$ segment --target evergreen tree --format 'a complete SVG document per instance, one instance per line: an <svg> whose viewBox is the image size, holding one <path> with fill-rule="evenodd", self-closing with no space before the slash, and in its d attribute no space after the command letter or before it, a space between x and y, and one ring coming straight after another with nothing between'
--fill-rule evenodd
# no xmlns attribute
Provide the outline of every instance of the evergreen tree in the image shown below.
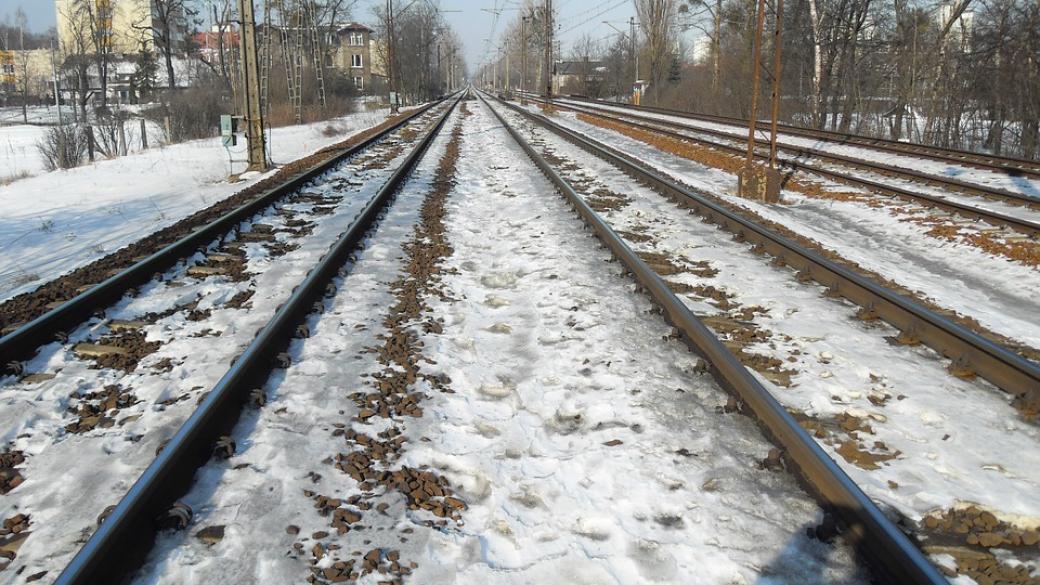
<svg viewBox="0 0 1040 585"><path fill-rule="evenodd" d="M155 81L158 70L158 64L155 53L150 48L147 44L143 44L141 53L138 53L135 64L135 70L131 78L131 87L136 90L137 95L143 97L152 93L156 86Z"/></svg>
<svg viewBox="0 0 1040 585"><path fill-rule="evenodd" d="M676 84L680 82L682 78L681 64L677 55L673 55L669 69L668 81L672 84Z"/></svg>

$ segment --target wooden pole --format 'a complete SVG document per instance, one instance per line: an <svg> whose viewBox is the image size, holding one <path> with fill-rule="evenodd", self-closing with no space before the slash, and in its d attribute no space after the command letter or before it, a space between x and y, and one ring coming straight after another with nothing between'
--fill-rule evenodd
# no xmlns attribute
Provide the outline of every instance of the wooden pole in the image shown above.
<svg viewBox="0 0 1040 585"><path fill-rule="evenodd" d="M775 9L774 58L772 93L772 111L770 145L770 157L769 164L771 169L777 169L777 146L778 120L780 111L782 59L782 32L783 0L776 0Z"/></svg>

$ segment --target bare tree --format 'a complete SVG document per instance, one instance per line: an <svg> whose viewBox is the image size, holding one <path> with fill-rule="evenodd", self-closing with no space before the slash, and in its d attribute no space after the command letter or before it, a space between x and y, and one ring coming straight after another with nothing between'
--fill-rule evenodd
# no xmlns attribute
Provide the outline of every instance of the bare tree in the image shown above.
<svg viewBox="0 0 1040 585"><path fill-rule="evenodd" d="M72 12L71 17L75 22L74 26L80 27L80 30L86 33L99 80L99 97L102 111L107 108L107 89L110 66L115 48L115 42L113 24L118 0L71 0L71 7Z"/></svg>
<svg viewBox="0 0 1040 585"><path fill-rule="evenodd" d="M16 10L15 17L15 26L17 27L19 39L19 51L16 66L19 72L18 81L18 90L21 95L23 119L24 124L28 124L27 107L29 88L29 55L26 50L25 41L25 35L28 24L28 19L23 9L20 7Z"/></svg>
<svg viewBox="0 0 1040 585"><path fill-rule="evenodd" d="M149 5L151 9L147 12L143 21L137 22L132 25L135 29L143 32L146 39L154 42L155 46L164 61L168 89L176 89L176 76L173 61L175 55L179 52L183 44L183 37L186 31L188 14L192 12L189 0L136 0Z"/></svg>
<svg viewBox="0 0 1040 585"><path fill-rule="evenodd" d="M87 105L91 97L90 78L91 57L90 28L87 20L74 2L69 1L58 7L67 24L67 35L60 40L60 52L62 57L63 69L73 77L76 96L76 103L79 107L77 114L78 118L85 121L87 117Z"/></svg>
<svg viewBox="0 0 1040 585"><path fill-rule="evenodd" d="M636 10L641 28L646 39L646 48L649 58L649 69L652 86L654 104L660 100L660 88L669 62L671 42L674 34L672 26L675 17L677 5L676 0L634 0Z"/></svg>
<svg viewBox="0 0 1040 585"><path fill-rule="evenodd" d="M376 6L373 11L379 22L376 32L383 41L376 46L379 56L394 73L398 92L408 101L415 102L430 99L439 93L440 83L436 58L438 50L451 50L453 37L436 6L427 2L400 3L394 0L394 27L390 28L386 11L383 5ZM391 59L387 45L392 36L394 51ZM462 53L456 45L454 53ZM455 54L455 60L461 56Z"/></svg>

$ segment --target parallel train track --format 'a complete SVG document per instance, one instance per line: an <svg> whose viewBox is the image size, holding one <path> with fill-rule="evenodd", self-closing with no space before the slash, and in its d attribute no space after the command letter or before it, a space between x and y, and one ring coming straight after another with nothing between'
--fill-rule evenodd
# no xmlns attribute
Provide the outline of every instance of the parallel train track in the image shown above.
<svg viewBox="0 0 1040 585"><path fill-rule="evenodd" d="M944 186L971 194L1013 204L1034 207L1040 206L1038 199L1002 190L991 189L965 182L942 178L890 165L808 149L779 145L779 151L793 154L779 159L788 176L798 170L846 184L951 212L967 218L979 220L995 226L1004 226L1031 237L1040 237L1040 224L1024 218L987 209L945 197L923 193L907 188L884 183L825 167L804 162L802 157L811 157L897 178ZM736 156L744 156L746 149L731 142L719 142L691 134L709 135L730 141L737 140L732 134L709 129L694 128L681 124L634 114L609 113L597 108L582 107L554 101L554 107L566 109L647 130L677 140L694 142ZM755 157L760 160L768 160L768 153L756 150Z"/></svg>
<svg viewBox="0 0 1040 585"><path fill-rule="evenodd" d="M928 158L937 161L965 165L1006 174L1010 176L1040 179L1040 161L953 149L840 132L804 128L781 123L779 128L782 133L797 136L828 141L839 144L860 146L884 152ZM635 106L628 104L612 103L571 95L568 99L584 101L589 103L629 109L635 112L649 112L707 122L730 125L747 128L748 123L747 119L732 117L707 115L649 106ZM761 121L755 126L761 131L769 131L769 125Z"/></svg>
<svg viewBox="0 0 1040 585"><path fill-rule="evenodd" d="M244 405L255 398L254 391L278 361L277 356L293 338L307 333L299 327L314 309L339 271L369 231L377 225L383 212L433 141L458 102L458 95L434 118L432 127L373 197L365 203L349 225L272 316L203 399L116 506L105 511L98 526L55 583L77 583L122 582L143 559L163 521L178 514L175 500L191 486L195 470L207 461L222 437L234 426ZM14 373L39 347L84 322L157 274L189 258L212 242L236 230L239 225L295 193L325 173L382 142L387 136L420 119L439 104L433 103L406 116L355 145L204 226L22 326L0 340L0 355Z"/></svg>
<svg viewBox="0 0 1040 585"><path fill-rule="evenodd" d="M667 321L681 332L688 345L706 360L715 379L745 404L768 436L783 449L785 457L823 508L838 518L843 525L847 540L859 550L869 562L876 578L885 583L941 584L947 582L918 548L902 533L798 424L792 416L744 366L713 332L704 325L668 286L662 278L625 243L621 236L586 203L584 199L524 138L496 109L491 108L499 121L523 150L604 244L634 277L662 310ZM537 124L570 139L561 129L545 118L501 101ZM580 144L590 152L591 143ZM620 165L621 160L611 157L610 161Z"/></svg>

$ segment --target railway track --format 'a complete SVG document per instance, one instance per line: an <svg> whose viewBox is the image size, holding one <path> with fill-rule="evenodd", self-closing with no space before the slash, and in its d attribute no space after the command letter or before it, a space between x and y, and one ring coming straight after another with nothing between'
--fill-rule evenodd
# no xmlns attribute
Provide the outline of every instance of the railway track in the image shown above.
<svg viewBox="0 0 1040 585"><path fill-rule="evenodd" d="M192 229L174 242L143 254L129 266L115 270L113 274L102 276L92 285L85 285L72 298L50 303L48 309L32 316L29 320L6 327L0 340L0 366L7 371L2 373L20 373L24 366L21 362L34 354L39 346L65 336L67 330L87 320L95 312L119 300L125 293L191 256L214 240L232 231L240 223L275 204L289 194L296 192L314 178L374 145L428 111L431 105L417 109L383 130L370 136L314 167L299 173L287 181L255 196L246 202L205 224Z"/></svg>
<svg viewBox="0 0 1040 585"><path fill-rule="evenodd" d="M676 295L667 284L582 197L496 109L492 108L498 120L602 242L625 267L662 310L666 320L678 330L685 341L706 360L713 377L747 407L766 433L783 451L785 460L794 468L823 507L841 520L848 538L869 560L875 577L883 582L900 583L947 583L931 563L855 484L719 339ZM547 128L553 129L548 121L509 104L514 109Z"/></svg>
<svg viewBox="0 0 1040 585"><path fill-rule="evenodd" d="M322 445L312 451L309 447L306 453L300 452L295 457L312 459L312 463L305 463L298 467L288 464L289 469L278 469L283 474L300 479L280 488L283 482L277 480L260 483L256 488L243 487L242 483L250 484L249 473L240 474L236 480L227 479L214 490L199 488L200 493L186 499L206 512L205 520L193 526L225 526L229 534L219 546L226 547L218 554L222 556L230 551L249 551L247 554L263 557L264 553L253 553L250 549L277 551L287 540L281 529L288 522L292 522L288 529L294 546L287 549L287 555L297 559L296 567L309 561L315 582L336 582L336 580L364 578L366 572L386 568L384 580L396 582L403 575L408 574L406 562L417 558L413 554L440 550L435 542L425 541L421 535L425 530L431 504L436 511L436 496L425 502L420 490L427 489L415 487L412 483L404 487L402 492L408 494L407 507L394 500L394 484L396 473L415 473L411 466L417 463L413 456L394 463L404 449L426 451L429 449L423 446L423 440L433 445L436 452L444 448L448 452L440 453L440 457L447 458L454 463L448 468L451 480L443 485L461 493L451 493L445 501L463 497L465 504L458 500L454 511L435 512L434 519L443 515L443 520L438 520L428 528L434 534L444 534L444 538L460 542L477 540L473 532L481 530L481 500L487 498L486 506L496 509L509 507L508 500L500 493L496 496L487 493L491 489L512 492L516 487L516 480L506 480L508 474L496 478L494 488L475 486L470 474L450 445L441 445L437 432L426 424L415 424L421 431L420 433L408 432L408 428L413 425L410 418L400 415L372 414L372 412L357 404L357 411L354 404L339 411L340 416L328 416L324 433L314 432L313 440L310 436L301 439ZM314 362L324 357L321 350L341 334L340 331L351 331L349 339L336 342L335 347L346 347L347 353L341 355L348 359L354 351L361 350L361 355L375 353L378 358L390 371L398 371L401 378L414 378L412 385L400 386L394 382L395 378L389 373L385 374L391 377L374 376L379 384L386 382L389 388L377 390L372 388L375 394L382 393L388 401L413 391L422 392L424 375L441 380L434 386L435 389L446 389L446 385L455 383L430 372L426 366L451 359L447 354L436 355L436 359L424 351L410 358L398 352L403 349L405 354L422 347L436 346L439 342L460 341L458 327L462 320L456 318L460 310L468 317L464 321L478 320L481 310L475 307L493 306L503 311L510 301L497 296L482 303L478 299L482 296L465 282L471 279L478 280L505 297L510 297L511 279L497 270L507 270L494 262L484 262L494 252L478 245L456 251L470 260L455 263L454 270L443 271L455 275L456 271L474 273L463 277L462 289L471 292L474 297L464 308L451 311L452 304L458 300L443 299L439 305L430 299L402 292L409 290L405 282L415 282L418 292L433 281L426 280L439 271L433 266L426 264L424 259L437 254L451 253L450 248L446 252L435 228L432 232L426 231L436 222L424 203L421 224L415 231L415 241L429 242L425 247L408 244L401 246L405 256L396 260L403 276L389 286L394 291L398 302L389 309L387 318L382 318L378 309L374 315L357 310L357 303L338 299L329 318L330 323L319 323L315 329L319 334L301 343L301 361L286 370L284 381L278 381L282 387L282 402L273 402L264 408L264 417L269 423L286 420L270 413L275 409L297 411L296 416L302 416L307 407L297 408L300 401L307 403L312 399L302 385L311 379L305 372L314 367ZM210 554L185 531L165 534L160 553L152 556L146 566L147 573L143 580L149 581L161 575L163 581L175 579L189 569L194 575L221 575L221 565L230 564L231 567L225 569L229 573L236 573L255 563L247 559L238 567L239 563L218 560L218 557ZM504 197L518 197L517 193L532 195L524 181L514 181L518 173L528 174L530 166L526 161L519 164L512 160L508 172L504 166L496 169L487 169L487 159L467 162L459 155L460 166L481 166L490 176L466 174L473 182L459 182L458 187L450 186L452 182L440 174L431 182L433 196L453 191L453 197L464 198L463 192L476 193L475 198L486 201L486 206L494 215L499 211L492 194L501 187L494 185L491 176L500 177L515 193ZM246 510L236 503L242 498L226 492L250 493L249 499L265 499L267 492L285 491L295 493L303 491L306 497L301 499L298 495L295 498L302 500L308 505L311 498L315 500L314 508L319 508L318 514L330 519L333 528L339 528L339 538L330 534L326 526L312 524L308 516L318 516L306 505L302 512L272 510L270 515L279 517L274 522L267 522L264 518L238 518ZM457 388L443 397L453 397L455 392L464 393L460 400L469 405L461 408L468 412L464 426L472 428L473 422L468 418L482 411L502 423L502 439L524 427L502 418L502 409L512 401L502 393L511 391L508 386L489 388L481 386L481 390ZM376 283L366 280L366 275L386 273L376 267L389 261L393 265L393 253L387 254L387 238L382 235L382 229L368 240L376 250L359 258L344 281L344 287L349 287L352 279L358 278L359 287L353 292L364 299L373 294L365 284L384 289L387 278L379 278ZM553 249L561 247L557 239L571 241L576 222L556 207L563 207L556 201L542 212L552 216L554 221L567 229L558 232L548 226L553 224L539 223L522 230L520 241L510 240L506 245L519 245L519 250L526 250L529 244L546 239L544 246ZM544 534L549 530L536 515L543 505L537 504L538 496L529 495L525 504L519 504L519 511L507 512L507 516L518 514L523 518L515 527L515 531L506 532L500 527L496 530L519 540L514 546L526 550L526 546L537 547L536 539L546 540ZM617 282L616 276L601 269L601 258L587 258L590 242L580 242L571 253L562 257L573 258L575 255L583 261L578 264L587 265L607 282L613 281L601 293L614 300L619 293L624 297L630 296L630 288ZM573 294L574 289L589 286L582 277L576 279L580 284L575 288L575 283L566 277L561 277L555 290L547 292L544 300L551 301L555 292L564 296L552 304L564 301L568 303L555 309L571 319L588 319L590 317L569 303L576 301L568 293ZM494 240L491 232L502 233L487 224L496 224L495 228L500 228L512 223L507 220L498 221L474 222L473 211L470 207L464 212L455 207L455 213L468 215L455 226L460 232L475 232L482 240ZM449 549L443 549L444 558L435 552L439 560L432 565L446 565L456 578L468 582L468 577L482 576L486 582L496 582L496 577L509 578L501 576L501 562L487 562L494 569L491 575L465 573L471 564L484 564L465 561L452 567ZM342 450L345 445L371 445L373 440L377 449L374 453L371 447L367 451L354 451L353 453L341 453L331 458L336 468L354 477L357 482L354 486L337 479L339 475L335 469L311 467L326 454L322 447ZM250 450L254 451L260 445L268 448L249 457L248 454L234 464L236 470L240 465L250 467L250 461L271 457L277 446L274 443L281 435L253 438L250 429L241 432L240 436L249 434ZM363 388L370 384L352 381L356 377L346 375L349 370L368 371L365 363L350 363L349 358L345 367L329 371L327 376L349 387L361 386ZM551 442L557 432L566 432L569 436L567 443L584 440L582 433L570 428L557 430L531 428L522 430L527 436L525 441L538 442L538 434L548 434ZM723 437L731 436L733 433L751 433L751 437L740 436L751 445L763 440L743 419L730 420L724 425L733 429ZM772 481L781 476L798 491L786 474L760 469L744 470L742 473L761 476L757 481L768 483L781 493L786 493ZM653 316L647 316L644 311L625 310L617 318L628 324L644 321L659 321ZM580 415L553 415L551 406L546 423L583 426ZM581 561L567 561L558 565L562 573L560 578L570 582L581 577L591 578L574 571L571 566ZM426 406L424 401L423 409L434 408L434 419L441 420L462 414L455 412L455 408L435 405ZM941 578L908 581L902 577L913 572L907 572L905 566L886 569L894 575L894 582L943 582ZM468 439L463 445L475 441L477 445L467 445L469 448L483 451L491 469L500 465L493 462L495 458L486 456L495 449L484 448L475 435L467 435ZM216 474L231 475L232 466L215 462L209 465L210 471L199 474L211 477ZM432 478L445 467L435 455L430 465L419 466ZM595 524L579 529L596 541L607 538ZM535 306L546 306L539 302L522 303L516 300L517 305L525 305L515 309L530 319ZM798 526L784 526L783 530L778 530L783 535L793 532L793 540L800 542L806 536ZM561 369L550 363L551 360L537 359L542 376ZM478 127L502 134L501 130L487 125L492 115L485 112L477 122ZM466 375L450 365L432 368L450 374L451 378L466 378ZM535 523L541 536L531 535L528 542L523 534L526 523ZM515 356L502 355L503 361L515 367L524 368L514 360L519 359L522 364L524 351ZM671 524L682 521L666 514L649 524ZM492 539L485 545L490 551L483 554L497 559L497 554L491 551L503 546ZM448 297L456 296L446 289L425 290L426 297L437 297L439 292ZM366 329L381 322L386 329L385 334L365 333ZM559 365L566 372L581 361L564 358ZM480 368L496 369L494 363L498 360L486 355ZM414 311L428 302L435 305L423 317L420 312L409 312L408 306ZM508 328L500 325L495 332L485 334L498 337L508 336ZM577 467L565 473L576 482L583 474ZM637 434L661 432L648 422ZM656 346L663 348L672 343L669 340L664 343L655 334L650 336ZM328 437L332 421L343 421L338 431L333 431L330 442ZM491 141L501 140L501 137L485 137L486 132L478 133L485 146ZM277 493L271 496L271 502L279 502L279 505L289 504L288 498L279 499ZM327 409L333 411L343 407L333 397ZM375 351L372 348L373 343L354 338L375 335ZM534 323L513 322L518 328L539 327ZM927 561L923 561L922 571L927 576L933 571ZM414 338L403 335L402 326L417 332ZM439 579L424 580L420 573L414 576L415 582L437 582ZM641 440L625 434L626 441L635 443L651 440L647 438ZM713 418L721 418L709 405L703 408ZM599 445L600 449L617 449L621 441L615 441L606 447ZM603 359L609 355L619 357L626 352L611 351L607 355L600 355ZM457 126L453 136L464 136L464 128ZM554 344L547 351L557 353L563 348ZM840 515L839 506L828 506L826 509ZM381 462L392 470L384 473L379 472ZM560 509L549 515L567 515L570 512ZM403 441L399 445L386 439L398 437ZM762 519L752 514L748 519L757 523ZM593 436L589 438L599 444L598 434L590 432ZM436 323L444 323L444 329L432 329ZM198 562L184 563L185 558L194 557ZM496 356L502 353L487 347L484 348ZM448 355L463 352L464 349L449 350ZM538 560L552 566L553 561L545 558ZM776 506L776 502L765 503L768 510ZM552 404L552 397L544 396L543 401ZM246 508L255 509L258 504L246 504ZM534 515L525 518L520 509ZM608 431L615 437L621 429ZM846 547L835 544L834 549L845 550ZM387 493L382 493L379 486L387 486ZM418 479L415 484L421 486L426 480ZM452 244L461 247L455 238L451 238ZM296 426L294 432L308 432ZM307 347L313 343L316 347L309 352ZM375 430L384 429L375 439ZM512 292L523 295L528 293L522 290ZM260 537L252 540L249 535L257 534ZM407 314L406 318L398 312L403 309ZM490 400L490 406L483 406L481 403ZM649 494L653 491L652 486L646 486ZM535 180L534 184L541 185L544 181ZM305 478L319 476L311 482ZM893 533L893 539L899 537L898 531ZM532 254L531 249L519 254ZM411 570L416 571L416 564L411 564ZM611 346L624 345L612 341ZM517 171L515 167L524 167L523 171ZM525 567L514 569L521 573ZM886 557L886 561L891 564L892 558ZM855 526L848 534L855 534ZM825 551L831 546L821 545ZM633 527L633 530L643 532L640 528ZM544 193L535 193L544 199ZM548 500L550 491L543 496ZM411 365L425 364L420 368ZM559 523L566 526L566 519ZM430 460L418 459L418 463ZM550 481L548 477L542 478L543 481ZM632 447L632 449L641 449L646 447ZM799 547L793 543L786 546ZM533 405L524 410L533 410ZM820 582L829 582L823 577ZM474 510L473 517L467 515ZM309 539L306 535L314 531ZM791 500L784 500L791 506ZM506 568L507 573L515 571ZM470 148L480 148L473 144ZM308 361L308 353L313 361ZM674 484L670 489L678 489ZM549 556L558 557L561 553ZM373 406L372 410L381 410ZM289 435L286 439L293 441Z"/></svg>
<svg viewBox="0 0 1040 585"><path fill-rule="evenodd" d="M897 294L797 243L751 221L711 200L710 195L697 192L653 170L646 164L609 146L563 127L546 118L509 104L511 108L581 148L621 168L628 174L664 193L683 206L689 207L707 220L733 233L737 239L751 243L757 251L772 256L780 263L795 268L800 280L817 282L826 287L831 295L845 298L863 308L863 318L884 320L902 332L901 339L905 343L926 345L951 361L951 370L975 373L1029 406L1025 410L1036 412L1040 403L1040 366L901 295Z"/></svg>
<svg viewBox="0 0 1040 585"><path fill-rule="evenodd" d="M659 264L665 259L647 259L625 240L633 235L620 233L598 212L588 193L574 186L584 170L575 167L570 174L559 170L560 162L544 155L508 119L485 99L479 122L484 131L465 133L462 122L457 124L435 175L427 170L429 191L417 219L396 210L398 193L416 170L463 95L431 121L432 128L404 155L398 147L396 159L406 159L367 202L308 273L281 275L292 282L300 282L210 391L199 394L198 405L118 504L103 514L99 526L58 579L58 583L122 582L144 563L148 583L155 575L182 581L187 572L222 579L257 571L264 553L255 552L260 541L273 555L309 562L310 582L342 582L381 574L399 584L417 565L405 563L410 554L436 554L438 561L451 565L451 550L476 544L482 520L492 531L479 537L484 557L499 559L501 553L557 539L548 538L544 520L524 517L511 530L506 520L494 521L494 509L511 516L509 500L534 513L547 505L524 485L524 493L508 497L493 490L516 487L518 477L527 477L526 465L548 465L545 448L555 446L553 435L568 435L564 443L578 450L564 459L570 464L562 476L572 476L562 493L587 492L595 497L603 486L574 472L575 462L591 448L582 442L591 439L604 460L626 448L646 459L657 458L647 443L670 440L676 429L644 428L620 414L632 405L622 405L629 397L623 388L615 396L598 393L603 380L639 385L626 377L624 364L611 369L611 360L627 361L624 351L602 353L577 336L583 354L606 360L602 366L585 358L580 374L597 404L614 402L615 417L606 417L589 430L624 438L601 443L601 435L574 431L598 418L583 422L582 412L545 406L555 399L551 373L572 372L578 362L560 364L538 355L529 327L538 332L540 326L518 321L522 329L512 341L490 342L491 338L509 338L512 330L504 321L485 328L480 313L499 311L516 302L515 319L542 320L541 307L551 307L567 320L554 325L571 332L596 331L613 345L630 346L617 339L618 331L638 330L637 322L621 314L642 305L623 306L611 286L597 288L603 279L615 279L616 271L600 269L602 258L587 257L583 246L576 253L598 273L596 281L546 274L516 291L518 296L536 296L530 287L546 289L537 300L511 300L483 292L508 293L516 280L542 271L523 265L519 273L498 272L500 254L521 257L560 249L573 240L573 225L558 233L537 220L547 213L563 216L550 205L538 215L517 213L529 202L510 189L525 189L515 184L521 164L487 168L491 158L460 162L462 135L480 135L468 148L489 148L489 131L503 131L487 127L492 115L627 271L675 329L659 348L679 339L704 358L709 374L734 396L731 403L713 412L710 404L699 405L717 420L741 411L752 418L778 448L750 472L780 477L785 469L798 478L827 515L822 526L810 525L811 539L828 540L838 534L864 557L876 583L946 583L943 575L895 521L891 510L877 505L802 426L805 421L794 416L746 366L730 347L674 293L673 284L661 278ZM513 107L527 122L540 125L740 235L739 240L761 243L757 250L801 269L800 276L826 283L831 291L855 301L866 297L872 304L862 304L865 319L911 319L901 341L913 344L925 337L963 349L944 337L960 332L949 322L919 322L934 317L912 303L838 267L820 261L810 250L776 247L790 243L611 150L554 124L547 118ZM523 358L533 355L540 382L522 390L508 378L478 389L458 371L462 396L448 388L458 369L470 358L459 329L481 329L483 359L498 360L510 373L530 368ZM447 238L444 224L448 194L469 194L486 215L472 212L454 228L461 241ZM592 303L603 302L608 318L625 322L616 332L586 314L573 290L596 289ZM501 486L465 468L466 454L480 452L506 474L495 478ZM531 452L534 459L507 448L500 458L495 444L511 445L516 431L525 438L522 443L535 443L539 431L551 436ZM249 489L221 499L222 483L213 479L242 469ZM600 545L611 537L595 520L569 528L586 541ZM282 384L279 407L269 406L244 415L246 405L263 406L264 390ZM682 459L697 460L700 453L685 448L660 452L680 472ZM504 250L492 243L499 223L521 230ZM454 442L444 442L436 427L459 417L458 429L466 429ZM662 526L665 531L683 519L668 515L637 516L639 523ZM276 485L293 494L300 509L263 509L279 502ZM408 434L409 417L421 417L423 408L436 408L438 423L420 423ZM655 570L668 564L655 543L642 561ZM750 519L778 525L777 518L763 518L779 502L768 501L766 506L737 523ZM384 317L374 290L388 288L395 302ZM480 412L503 424L505 433L492 443L482 443L501 432L478 422ZM563 580L585 578L568 570L566 557L552 574ZM752 434L738 438L711 433L712 441L754 444ZM559 339L538 339L553 355L566 355ZM526 561L511 560L519 569L501 565L499 561L483 561L495 570L526 571ZM438 404L419 406L427 390L444 392ZM546 409L546 418L528 428L518 420ZM439 264L452 253L452 243L466 260L444 267ZM476 563L465 554L454 562L456 571L468 571ZM237 453L235 440L248 443L249 456L226 462ZM321 477L338 472L357 483L345 491L343 481ZM669 480L658 488L664 498L683 484ZM765 498L798 507L782 490ZM538 483L560 481L555 472L538 471ZM349 359L372 355L375 371ZM459 289L440 289L437 283L451 275ZM713 478L703 484L699 493L710 494L719 488ZM428 529L432 535L443 535L440 545L415 534ZM1036 384L1019 393L1024 400L1036 400ZM192 522L192 505L208 519L203 525ZM259 439L250 433L254 427L275 427ZM464 573L467 577L493 581L495 574ZM569 271L560 255L550 271ZM321 460L326 450L356 449ZM408 205L416 207L416 189L409 187ZM503 413L518 399L523 412ZM549 515L569 516L571 510L547 509ZM707 428L716 422L677 420ZM407 239L400 253L389 240ZM293 547L280 554L287 532ZM726 420L733 428L741 428L741 417ZM309 428L299 417L317 415ZM346 541L329 535L328 522ZM325 323L321 313L333 311L332 323ZM28 361L28 368L40 367L41 357ZM1006 375L998 378L1018 384L1022 379ZM705 402L705 393L684 402ZM185 528L202 526L193 538ZM420 453L403 456L405 445ZM321 516L317 525L301 516ZM696 379L700 369L681 374ZM363 240L368 253L364 259L359 251ZM993 348L971 346L971 351L983 352ZM810 555L803 562L813 565L818 557ZM538 560L560 557L557 550ZM161 530L159 548L151 544ZM958 366L978 368L962 359ZM683 399L670 406L681 411ZM522 467L511 471L511 459Z"/></svg>
<svg viewBox="0 0 1040 585"><path fill-rule="evenodd" d="M942 162L971 166L1004 174L1014 177L1028 177L1040 180L1040 161L937 147L915 143L896 141L853 134L804 128L780 123L779 129L781 133L836 143L861 146L884 152L927 158ZM638 111L649 112L701 121L747 128L747 119L699 114L649 106L635 106L628 104L618 104L569 95L568 99ZM771 129L768 124L761 122L756 126L760 132L767 132Z"/></svg>
<svg viewBox="0 0 1040 585"><path fill-rule="evenodd" d="M1040 202L1034 198L1006 191L987 188L961 181L942 178L889 165L808 149L781 145L777 148L794 156L779 157L782 170L787 170L787 176L800 171L926 206L941 209L970 219L979 220L994 226L1006 227L1033 238L1040 236L1040 224L1030 219L996 211L941 196L931 195L910 189L804 162L800 158L809 157L866 170L873 173L955 189L970 194L1017 205L1038 206ZM557 101L554 106L651 131L677 140L690 141L736 156L744 156L747 148L736 144L711 140L696 135L709 135L731 141L738 139L730 133L710 129L692 128L685 125L633 114L609 114L598 108L578 107ZM768 153L760 149L754 154L758 160L768 161Z"/></svg>
<svg viewBox="0 0 1040 585"><path fill-rule="evenodd" d="M176 416L143 414L151 422L143 435L132 432L141 413L119 420L128 446L105 447L105 451L125 452L123 464L98 466L94 471L105 490L125 490L129 483L118 478L128 472L161 435L173 436L157 446L155 458L118 504L98 517L99 528L57 581L63 583L118 582L145 553L154 533L165 521L179 522L176 509L168 516L172 502L191 482L192 473L213 453L219 437L236 421L243 404L263 400L255 390L266 371L285 360L280 352L292 337L308 334L300 325L327 291L327 285L382 213L457 103L458 95L450 103L422 108L342 153L201 228L3 338L5 357L19 357L15 370L55 368L56 374L22 373L39 382L86 375L89 369L72 361L57 360L53 345L32 360L22 361L55 332L75 326L77 317L87 321L70 332L78 355L85 345L98 351L94 358L115 353L117 359L97 362L104 367L122 368L119 348L77 343L97 330L135 331L147 326L150 319L176 319L170 325L184 324L185 336L195 338L221 335L202 325L224 328L228 341L215 353L216 359L232 350L242 327L262 326L209 393L188 392L167 400L156 399L157 411L174 410L187 416L182 426ZM78 433L116 426L117 412L138 402L130 390L109 384L94 406L83 397L78 420L66 428L63 451L96 448L98 442ZM102 510L79 509L67 516L65 526L35 526L23 497L34 497L33 460L36 456L58 465L61 460L33 448L27 479L5 502L22 511L27 525L49 542L37 542L50 558L79 543L71 526L85 516ZM138 321L90 318L99 309L115 315L165 303L174 307ZM273 314L210 321L210 314L223 304L230 308L255 305L255 314L270 309ZM253 261L264 267L264 274L254 277L254 285L278 285L271 291L234 286ZM67 497L68 506L105 500L107 491L86 487ZM184 357L210 375L217 373L212 355ZM94 375L100 384L124 378L104 370ZM301 279L289 295L279 297L287 279ZM69 478L82 478L76 463L64 463ZM199 398L195 411L177 405L188 397ZM192 293L211 305L184 303ZM338 192L359 191L356 200L345 200ZM424 136L411 127L420 123L431 128ZM177 367L164 359L158 374ZM382 170L396 160L404 161L392 172ZM152 274L172 267L170 272L151 282ZM9 406L5 415L12 416L25 409ZM37 431L30 422L21 440ZM52 484L41 491L51 493L63 489ZM83 462L97 459L88 451ZM185 282L193 278L201 280L198 286ZM146 375L125 379L141 382ZM417 145L405 156L409 143ZM131 295L112 305L126 292ZM135 370L136 361L124 369ZM241 228L252 221L252 229Z"/></svg>

